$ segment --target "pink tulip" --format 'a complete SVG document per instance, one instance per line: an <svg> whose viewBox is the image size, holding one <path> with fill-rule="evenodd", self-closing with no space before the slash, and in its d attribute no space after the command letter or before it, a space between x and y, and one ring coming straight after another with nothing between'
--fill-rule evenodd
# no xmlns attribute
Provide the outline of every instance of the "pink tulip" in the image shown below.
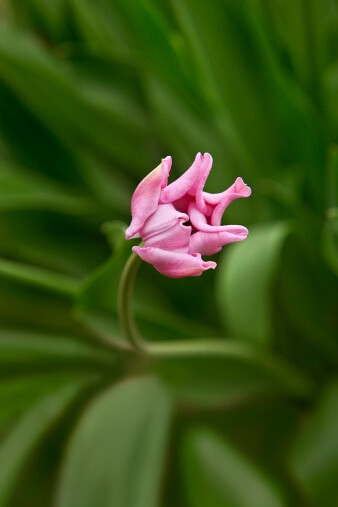
<svg viewBox="0 0 338 507"><path fill-rule="evenodd" d="M133 246L133 252L152 265L161 273L169 277L178 278L190 276L197 276L207 269L215 269L216 263L212 261L204 261L200 255L212 255L220 251L225 244L245 240L249 231L241 225L220 225L225 208L235 199L250 196L251 190L239 177L228 189L221 193L213 194L202 191L212 166L212 155L198 153L191 167L175 181L167 184L172 161L170 156L163 159L160 165L141 181L134 192L131 203L132 221L126 232L126 239L141 237L144 246Z"/></svg>

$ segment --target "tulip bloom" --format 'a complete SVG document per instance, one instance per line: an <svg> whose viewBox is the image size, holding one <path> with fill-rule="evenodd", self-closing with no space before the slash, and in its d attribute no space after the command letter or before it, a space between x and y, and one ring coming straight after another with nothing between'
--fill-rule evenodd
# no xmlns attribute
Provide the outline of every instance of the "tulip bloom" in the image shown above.
<svg viewBox="0 0 338 507"><path fill-rule="evenodd" d="M134 246L132 250L145 261L151 264L161 273L168 277L177 278L200 275L206 269L215 269L216 263L212 261L204 261L200 255L212 255L220 251L225 244L245 240L249 231L241 225L220 225L225 208L235 199L250 196L251 190L239 177L228 189L221 193L212 194L204 191L204 186L212 165L212 157L207 152L203 155L198 153L192 165L183 175L168 185L168 179L172 161L170 156L163 159L160 165L144 178L134 192L131 203L132 221L126 232L126 239L141 237L144 246Z"/></svg>

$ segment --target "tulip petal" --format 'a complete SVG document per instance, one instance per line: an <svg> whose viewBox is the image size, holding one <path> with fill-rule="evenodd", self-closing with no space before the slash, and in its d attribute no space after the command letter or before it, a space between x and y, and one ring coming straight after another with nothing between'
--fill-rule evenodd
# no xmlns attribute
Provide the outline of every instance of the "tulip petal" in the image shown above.
<svg viewBox="0 0 338 507"><path fill-rule="evenodd" d="M212 255L220 251L224 245L246 239L249 230L242 226L224 226L230 228L227 231L210 233L211 232L195 232L190 238L190 247L189 249L190 253L198 252L202 255Z"/></svg>
<svg viewBox="0 0 338 507"><path fill-rule="evenodd" d="M211 214L211 218L210 223L215 226L220 226L223 214L228 205L235 199L240 198L249 197L251 194L251 188L246 185L243 181L239 176L233 184L233 185L223 192L218 194L210 194L203 191L203 196L206 203L210 206L215 206Z"/></svg>
<svg viewBox="0 0 338 507"><path fill-rule="evenodd" d="M179 199L173 202L174 207L178 210L186 213L188 212L188 208L190 203L194 201L194 198L188 194L185 195Z"/></svg>
<svg viewBox="0 0 338 507"><path fill-rule="evenodd" d="M126 231L126 238L130 239L137 236L139 231L142 227L149 216L155 212L158 206L161 190L167 183L168 177L172 162L170 157L166 157L157 168L156 168L143 179L137 187L132 197L131 206L132 220L130 225Z"/></svg>
<svg viewBox="0 0 338 507"><path fill-rule="evenodd" d="M189 242L191 234L191 226L186 226L181 222L178 221L175 225L165 231L159 233L155 236L145 241L144 242L145 247L155 247L171 251L189 253Z"/></svg>
<svg viewBox="0 0 338 507"><path fill-rule="evenodd" d="M160 203L170 203L175 201L179 199L189 192L194 185L198 180L200 173L201 169L201 165L203 161L203 157L200 152L196 156L194 161L190 168L177 179L166 187L162 189L160 197Z"/></svg>
<svg viewBox="0 0 338 507"><path fill-rule="evenodd" d="M214 205L219 204L222 200L226 198L230 198L229 203L233 200L237 198L244 197L249 197L251 194L251 188L246 185L241 177L238 177L235 181L229 188L222 192L213 194L207 192L203 192L205 201L209 204Z"/></svg>
<svg viewBox="0 0 338 507"><path fill-rule="evenodd" d="M142 260L153 265L157 271L166 276L173 278L180 278L190 276L198 276L207 269L215 269L216 263L212 261L203 261L199 253L190 254L186 253L181 253L164 250L153 247L140 247L134 246L132 249L134 253L140 256Z"/></svg>
<svg viewBox="0 0 338 507"><path fill-rule="evenodd" d="M211 217L211 224L217 226L221 224L222 217L226 208L234 199L246 197L250 196L251 192L250 187L246 186L241 178L237 178L234 184L228 190L224 192L224 196L216 206L213 211Z"/></svg>
<svg viewBox="0 0 338 507"><path fill-rule="evenodd" d="M204 214L200 212L197 208L195 203L190 203L188 212L190 220L193 227L197 232L201 231L207 233L218 233L225 232L237 234L242 232L247 231L246 227L235 225L222 225L216 226L208 224L207 219Z"/></svg>
<svg viewBox="0 0 338 507"><path fill-rule="evenodd" d="M183 224L189 220L189 217L187 214L177 211L172 204L159 204L157 210L148 219L143 227L140 231L140 234L144 242L145 247L157 247L166 250L188 252L189 248L189 242L191 231L191 226L185 225Z"/></svg>
<svg viewBox="0 0 338 507"><path fill-rule="evenodd" d="M204 213L199 210L196 205L194 201L189 204L188 211L190 221L194 228L198 231L210 232L211 233L224 231L224 226L213 226L207 223L207 218Z"/></svg>
<svg viewBox="0 0 338 507"><path fill-rule="evenodd" d="M190 194L195 196L195 200L198 210L205 214L208 215L212 212L212 207L208 205L205 201L203 194L203 190L204 186L212 167L213 161L212 157L209 153L205 153L202 162L198 179L195 184L189 192Z"/></svg>

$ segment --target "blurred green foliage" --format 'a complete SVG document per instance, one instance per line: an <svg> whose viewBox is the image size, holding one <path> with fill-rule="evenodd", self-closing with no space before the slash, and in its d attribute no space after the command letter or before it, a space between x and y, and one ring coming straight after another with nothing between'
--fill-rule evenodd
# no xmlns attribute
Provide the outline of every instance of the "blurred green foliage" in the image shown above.
<svg viewBox="0 0 338 507"><path fill-rule="evenodd" d="M166 0L3 0L0 4L0 276L0 506L115 507L257 507L292 506L336 507L338 495L338 322L338 2L334 0ZM239 175L254 189L251 199L230 205L225 221L249 226L249 240L225 248L217 258L219 268L196 279L167 280L148 265L142 265L135 292L135 315L147 340L214 338L223 339L227 353L155 358L125 352L116 313L118 278L131 249L114 221L129 222L129 201L136 184L168 153L174 157L174 177L186 169L198 151L212 153L215 165L208 183L208 191L222 191Z"/></svg>

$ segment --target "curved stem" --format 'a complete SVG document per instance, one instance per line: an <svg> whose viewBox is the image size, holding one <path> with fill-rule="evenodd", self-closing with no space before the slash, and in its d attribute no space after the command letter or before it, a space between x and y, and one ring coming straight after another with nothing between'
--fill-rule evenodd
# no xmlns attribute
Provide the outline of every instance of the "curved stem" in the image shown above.
<svg viewBox="0 0 338 507"><path fill-rule="evenodd" d="M133 350L139 353L146 353L153 356L159 357L168 356L201 355L215 354L220 355L230 355L232 354L247 355L247 350L239 345L220 339L205 339L201 338L196 340L179 340L156 342L147 342L141 335L135 323L132 311L132 295L136 274L141 262L140 257L132 253L127 262L122 273L119 286L118 309L119 320L123 331Z"/></svg>
<svg viewBox="0 0 338 507"><path fill-rule="evenodd" d="M120 281L118 292L118 313L120 324L125 335L135 351L142 352L144 349L144 342L138 330L133 317L132 310L132 295L136 273L141 262L140 257L133 253L132 253L127 262L123 270Z"/></svg>

